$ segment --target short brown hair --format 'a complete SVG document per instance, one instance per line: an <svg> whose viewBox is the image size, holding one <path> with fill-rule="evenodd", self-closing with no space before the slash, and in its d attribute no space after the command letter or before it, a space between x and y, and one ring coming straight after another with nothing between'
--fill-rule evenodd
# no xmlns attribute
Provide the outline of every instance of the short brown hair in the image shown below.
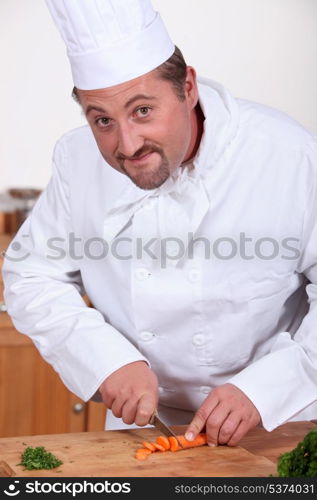
<svg viewBox="0 0 317 500"><path fill-rule="evenodd" d="M185 98L185 83L187 71L187 66L182 53L179 48L175 45L175 50L170 58L155 69L158 74L159 78L164 79L162 80L170 81L177 95L182 102ZM76 87L74 87L72 91L72 96L76 102L80 103L80 102Z"/></svg>
<svg viewBox="0 0 317 500"><path fill-rule="evenodd" d="M158 73L160 78L167 81L170 81L179 99L183 101L185 98L185 83L187 72L187 66L182 53L176 45L174 52L170 58L159 66L156 70Z"/></svg>

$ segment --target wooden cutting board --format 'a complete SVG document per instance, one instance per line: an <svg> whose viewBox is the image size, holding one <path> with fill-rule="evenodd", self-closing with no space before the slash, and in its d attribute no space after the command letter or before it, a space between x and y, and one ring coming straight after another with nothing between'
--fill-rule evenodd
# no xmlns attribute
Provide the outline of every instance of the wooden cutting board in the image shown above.
<svg viewBox="0 0 317 500"><path fill-rule="evenodd" d="M0 459L4 461L4 473L18 476L41 477L59 477L63 476L74 477L185 477L250 477L276 475L276 464L280 454L293 449L311 429L316 428L317 421L290 422L279 427L272 432L268 432L261 428L252 429L240 442L238 447L221 446L214 448L206 446L175 452L154 453L145 461L140 462L134 458L135 450L141 446L143 440L154 441L158 434L155 429L146 428L118 431L108 431L5 438L0 438ZM52 470L42 470L28 471L19 466L21 455L27 446L43 446L64 462L60 467ZM173 426L175 433L183 434L187 426Z"/></svg>
<svg viewBox="0 0 317 500"><path fill-rule="evenodd" d="M316 429L316 425L317 421L296 421L294 422L290 422L278 427L272 431L268 432L262 428L255 428L249 431L247 435L240 441L239 445L251 452L263 456L276 463L280 455L295 448L300 441L302 441L306 434L313 429Z"/></svg>
<svg viewBox="0 0 317 500"><path fill-rule="evenodd" d="M142 447L143 440L154 441L158 434L155 429L145 428L119 431L95 432L79 433L11 438L0 439L0 457L5 460L18 476L39 477L43 476L93 477L196 477L211 477L268 476L276 472L276 465L267 458L253 454L241 447L233 447L221 446L214 448L206 446L175 452L165 452L152 454L146 461L138 461L134 456L136 448ZM63 465L53 470L38 470L30 471L24 470L23 466L17 465L26 446L43 446L63 461Z"/></svg>

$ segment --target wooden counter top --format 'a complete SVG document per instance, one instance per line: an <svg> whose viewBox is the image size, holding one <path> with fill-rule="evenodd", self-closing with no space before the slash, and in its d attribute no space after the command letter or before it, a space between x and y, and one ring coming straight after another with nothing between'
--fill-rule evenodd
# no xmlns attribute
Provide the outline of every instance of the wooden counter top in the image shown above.
<svg viewBox="0 0 317 500"><path fill-rule="evenodd" d="M26 476L31 477L146 477L258 477L267 477L276 474L276 465L279 455L294 448L310 430L317 427L314 422L292 422L283 425L270 433L260 428L254 429L243 439L237 447L220 446L213 448L206 446L175 452L154 453L146 460L141 462L134 458L135 449L142 447L142 440L153 441L158 435L156 430L151 428L142 428L127 430L76 433L5 438L0 438L0 456L13 470L18 477ZM42 470L28 471L19 465L21 454L27 446L43 446L63 461L63 465L53 470ZM184 433L185 426L174 427L177 433Z"/></svg>

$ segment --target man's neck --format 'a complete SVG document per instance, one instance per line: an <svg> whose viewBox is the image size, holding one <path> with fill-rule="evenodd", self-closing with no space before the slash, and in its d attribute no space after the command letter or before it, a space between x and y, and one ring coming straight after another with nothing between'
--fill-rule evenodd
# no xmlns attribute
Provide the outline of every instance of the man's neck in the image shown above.
<svg viewBox="0 0 317 500"><path fill-rule="evenodd" d="M194 158L199 148L203 132L204 124L205 117L201 108L199 102L198 102L192 114L192 139L191 144L185 159L183 163L187 162Z"/></svg>

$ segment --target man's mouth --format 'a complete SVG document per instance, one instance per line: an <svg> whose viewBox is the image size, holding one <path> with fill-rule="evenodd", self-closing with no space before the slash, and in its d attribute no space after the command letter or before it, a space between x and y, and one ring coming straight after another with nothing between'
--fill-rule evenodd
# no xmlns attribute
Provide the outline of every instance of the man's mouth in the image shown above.
<svg viewBox="0 0 317 500"><path fill-rule="evenodd" d="M129 164L134 166L143 164L156 152L151 151L143 155L133 158L125 159L124 162L125 164Z"/></svg>

